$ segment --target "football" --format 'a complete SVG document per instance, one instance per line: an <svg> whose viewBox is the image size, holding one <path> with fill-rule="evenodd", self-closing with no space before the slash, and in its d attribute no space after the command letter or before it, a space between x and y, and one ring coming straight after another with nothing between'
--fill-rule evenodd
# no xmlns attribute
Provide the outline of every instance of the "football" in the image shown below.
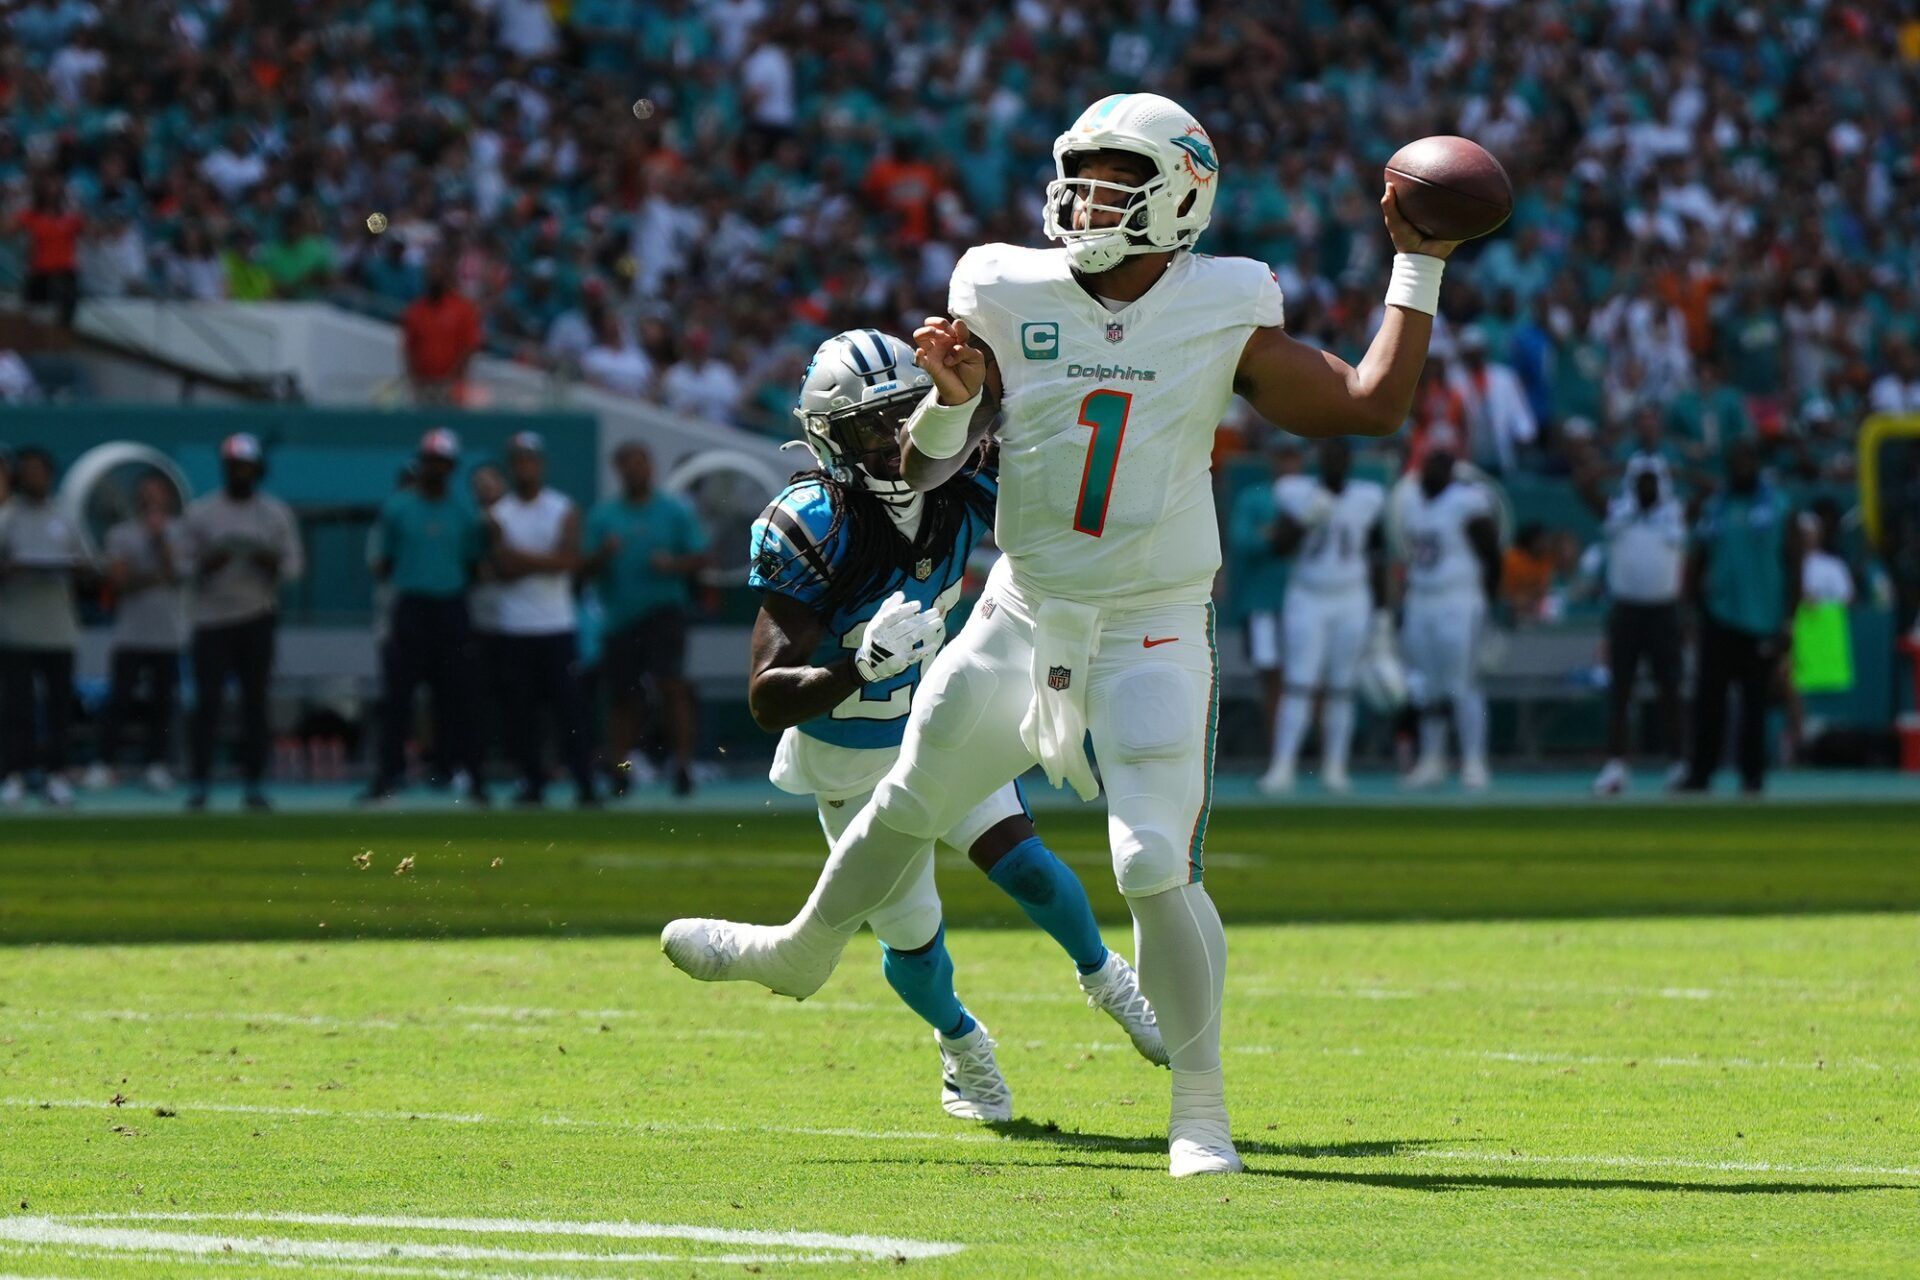
<svg viewBox="0 0 1920 1280"><path fill-rule="evenodd" d="M1424 137L1399 149L1388 162L1385 171L1386 180L1395 190L1402 214L1426 235L1447 240L1467 240L1487 235L1505 223L1513 211L1512 187L1503 166L1490 152L1468 138L1446 135Z"/></svg>

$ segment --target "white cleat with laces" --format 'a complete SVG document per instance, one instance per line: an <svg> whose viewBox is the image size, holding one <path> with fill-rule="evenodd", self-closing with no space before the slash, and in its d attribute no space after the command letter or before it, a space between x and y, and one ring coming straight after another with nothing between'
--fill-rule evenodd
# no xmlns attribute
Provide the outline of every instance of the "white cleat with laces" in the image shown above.
<svg viewBox="0 0 1920 1280"><path fill-rule="evenodd" d="M1092 974L1079 975L1078 981L1090 1007L1104 1011L1125 1030L1137 1051L1152 1064L1168 1066L1168 1055L1153 1008L1140 989L1137 973L1119 953L1109 949L1105 962Z"/></svg>
<svg viewBox="0 0 1920 1280"><path fill-rule="evenodd" d="M972 1030L953 1040L936 1033L935 1037L942 1063L942 1107L948 1114L957 1118L986 1121L1003 1121L1012 1119L1011 1091L994 1057L995 1044L984 1025L976 1022Z"/></svg>
<svg viewBox="0 0 1920 1280"><path fill-rule="evenodd" d="M689 918L672 921L661 933L662 950L673 965L694 978L705 982L742 981L755 982L778 994L802 1000L818 991L832 973L842 948L819 949L804 946L791 926L759 926L712 919Z"/></svg>

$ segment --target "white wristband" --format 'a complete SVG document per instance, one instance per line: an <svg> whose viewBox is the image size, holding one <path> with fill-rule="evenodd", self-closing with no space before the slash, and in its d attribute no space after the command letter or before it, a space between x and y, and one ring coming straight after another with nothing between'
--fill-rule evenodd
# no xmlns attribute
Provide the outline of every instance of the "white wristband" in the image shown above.
<svg viewBox="0 0 1920 1280"><path fill-rule="evenodd" d="M905 435L910 438L916 451L934 459L947 459L959 454L966 446L975 409L982 398L978 389L970 400L960 405L946 405L940 402L938 390L930 390L908 419L903 430Z"/></svg>
<svg viewBox="0 0 1920 1280"><path fill-rule="evenodd" d="M1439 292L1445 261L1438 257L1422 254L1396 253L1386 297L1386 304L1406 307L1430 315L1437 313Z"/></svg>

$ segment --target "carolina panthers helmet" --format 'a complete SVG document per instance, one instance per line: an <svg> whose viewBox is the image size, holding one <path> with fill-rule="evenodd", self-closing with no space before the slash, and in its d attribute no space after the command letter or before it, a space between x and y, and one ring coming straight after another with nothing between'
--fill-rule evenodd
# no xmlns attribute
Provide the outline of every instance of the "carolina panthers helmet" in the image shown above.
<svg viewBox="0 0 1920 1280"><path fill-rule="evenodd" d="M1219 161L1208 134L1191 114L1168 98L1152 93L1113 94L1092 104L1052 145L1057 176L1046 188L1044 234L1064 245L1077 269L1091 274L1109 270L1130 255L1190 248L1209 223L1217 188ZM1076 177L1079 156L1106 149L1134 152L1152 161L1157 175L1139 187ZM1120 225L1097 228L1078 224L1095 210L1121 214Z"/></svg>
<svg viewBox="0 0 1920 1280"><path fill-rule="evenodd" d="M910 500L914 491L901 479L874 474L863 461L870 455L896 448L901 427L932 385L932 378L916 364L914 349L901 339L870 328L847 330L826 340L816 351L804 379L794 413L804 427L804 442L824 470L849 472L883 500L900 505Z"/></svg>

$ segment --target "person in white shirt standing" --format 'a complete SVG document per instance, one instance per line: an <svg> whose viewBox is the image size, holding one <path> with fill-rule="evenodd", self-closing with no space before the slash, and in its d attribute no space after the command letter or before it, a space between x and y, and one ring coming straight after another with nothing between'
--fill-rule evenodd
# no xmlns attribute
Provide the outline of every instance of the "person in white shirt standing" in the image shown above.
<svg viewBox="0 0 1920 1280"><path fill-rule="evenodd" d="M0 745L4 745L4 782L0 782L0 799L10 808L24 801L28 774L40 771L48 804L65 809L75 797L66 773L75 652L80 638L75 596L76 578L92 573L92 552L81 530L60 511L53 498L55 466L51 453L37 447L23 447L15 455L15 493L0 510L0 690L5 694L0 716Z"/></svg>
<svg viewBox="0 0 1920 1280"><path fill-rule="evenodd" d="M1503 472L1516 468L1521 447L1535 442L1538 423L1515 369L1502 362L1488 359L1488 340L1478 325L1468 325L1460 334L1461 359L1449 366L1448 381L1461 397L1465 408L1473 460L1484 467L1493 467Z"/></svg>
<svg viewBox="0 0 1920 1280"><path fill-rule="evenodd" d="M581 567L579 511L571 499L545 485L545 442L538 434L527 430L512 437L507 450L511 489L489 508L491 560L501 586L497 598L498 653L505 696L505 733L517 754L522 783L514 803L533 807L543 803L546 778L538 719L543 704L553 719L561 753L575 784L581 807L598 805L578 675L577 617L571 576Z"/></svg>
<svg viewBox="0 0 1920 1280"><path fill-rule="evenodd" d="M1384 489L1375 482L1351 479L1351 448L1345 439L1337 438L1320 443L1318 476L1285 476L1274 485L1280 522L1274 539L1277 553L1296 556L1283 607L1286 685L1276 723L1274 759L1257 785L1265 794L1283 794L1293 789L1297 760L1309 723L1316 692L1322 696L1322 786L1339 794L1350 789L1348 766L1354 720L1353 680L1365 647L1369 618L1380 592L1379 522L1385 501Z"/></svg>
<svg viewBox="0 0 1920 1280"><path fill-rule="evenodd" d="M1402 638L1414 704L1420 715L1420 754L1413 769L1401 781L1409 788L1433 787L1448 777L1446 743L1449 712L1459 742L1462 786L1481 791L1491 782L1487 762L1487 704L1478 682L1478 649L1488 605L1495 598L1500 570L1499 538L1491 495L1480 483L1455 477L1456 459L1444 449L1427 454L1416 488L1402 493L1401 526L1407 569Z"/></svg>
<svg viewBox="0 0 1920 1280"><path fill-rule="evenodd" d="M1654 681L1671 764L1666 778L1670 787L1684 779L1684 710L1679 691L1684 661L1680 601L1688 533L1684 507L1674 495L1664 461L1650 454L1629 461L1623 489L1608 499L1599 491L1597 474L1583 477L1580 487L1583 498L1605 521L1606 586L1611 603L1607 621L1609 672L1607 743L1608 759L1593 785L1595 795L1622 795L1629 786L1630 721L1639 669L1644 661Z"/></svg>
<svg viewBox="0 0 1920 1280"><path fill-rule="evenodd" d="M259 490L266 471L264 452L256 436L242 432L227 437L222 444L223 488L190 504L181 522L192 585L192 666L196 700L190 726L191 811L207 805L216 734L229 678L239 684L242 727L240 757L247 808L262 812L270 807L263 788L269 738L268 693L275 653L280 588L304 574L304 552L294 514L285 503Z"/></svg>
<svg viewBox="0 0 1920 1280"><path fill-rule="evenodd" d="M697 329L687 333L685 357L668 367L661 379L662 400L669 410L692 417L729 422L740 400L741 390L738 375L726 361L713 355L711 338L706 331Z"/></svg>
<svg viewBox="0 0 1920 1280"><path fill-rule="evenodd" d="M157 470L142 478L137 491L137 515L110 528L105 539L106 576L116 595L110 664L110 693L99 757L87 776L89 787L111 786L123 732L138 690L144 688L144 783L153 792L171 791L174 782L168 769L169 743L182 649L186 640L185 534L175 513L173 485Z"/></svg>

